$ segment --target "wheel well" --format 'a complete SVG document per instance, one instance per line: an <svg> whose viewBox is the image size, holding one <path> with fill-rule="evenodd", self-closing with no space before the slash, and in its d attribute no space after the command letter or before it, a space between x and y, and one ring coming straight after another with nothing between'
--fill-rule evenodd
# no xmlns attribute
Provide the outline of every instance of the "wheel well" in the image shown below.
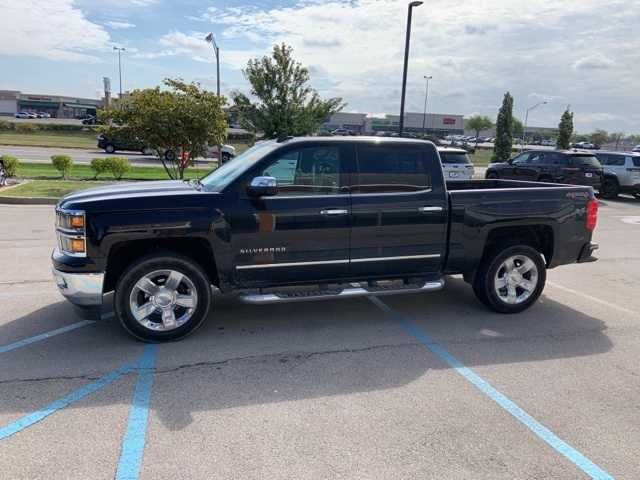
<svg viewBox="0 0 640 480"><path fill-rule="evenodd" d="M138 240L117 243L111 249L108 256L104 289L105 292L114 290L118 280L126 267L139 258L143 256L162 251L175 253L192 259L202 267L212 284L219 285L217 270L213 253L207 241L201 238L187 238L170 239Z"/></svg>
<svg viewBox="0 0 640 480"><path fill-rule="evenodd" d="M553 231L551 227L544 225L529 225L525 226L501 227L491 230L486 241L483 253L483 259L488 251L498 246L519 243L528 245L534 248L544 255L546 264L549 265L553 255Z"/></svg>
<svg viewBox="0 0 640 480"><path fill-rule="evenodd" d="M609 179L614 180L618 185L619 183L619 181L617 175L609 173L604 173L603 175L604 179Z"/></svg>

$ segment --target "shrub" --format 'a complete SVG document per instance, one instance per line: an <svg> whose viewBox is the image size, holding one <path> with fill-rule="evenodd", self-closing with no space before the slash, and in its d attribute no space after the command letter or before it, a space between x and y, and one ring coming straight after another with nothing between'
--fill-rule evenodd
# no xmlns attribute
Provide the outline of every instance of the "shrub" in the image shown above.
<svg viewBox="0 0 640 480"><path fill-rule="evenodd" d="M51 160L53 165L57 170L61 172L63 178L67 178L70 171L73 165L73 161L71 157L67 155L52 155Z"/></svg>
<svg viewBox="0 0 640 480"><path fill-rule="evenodd" d="M14 156L10 155L4 155L0 157L4 165L6 173L8 177L13 177L16 175L19 162L18 158Z"/></svg>
<svg viewBox="0 0 640 480"><path fill-rule="evenodd" d="M109 170L109 163L108 163L110 159L106 158L94 158L90 165L95 174L94 178L96 179L101 174L107 173Z"/></svg>
<svg viewBox="0 0 640 480"><path fill-rule="evenodd" d="M13 130L14 126L14 124L15 123L4 120L0 120L0 131L8 131Z"/></svg>
<svg viewBox="0 0 640 480"><path fill-rule="evenodd" d="M18 133L32 133L39 130L40 129L38 125L36 124L24 123L20 123L15 125L15 131Z"/></svg>
<svg viewBox="0 0 640 480"><path fill-rule="evenodd" d="M120 180L126 172L128 172L130 168L130 164L128 159L124 157L111 157L105 159L108 163L108 167L115 179Z"/></svg>

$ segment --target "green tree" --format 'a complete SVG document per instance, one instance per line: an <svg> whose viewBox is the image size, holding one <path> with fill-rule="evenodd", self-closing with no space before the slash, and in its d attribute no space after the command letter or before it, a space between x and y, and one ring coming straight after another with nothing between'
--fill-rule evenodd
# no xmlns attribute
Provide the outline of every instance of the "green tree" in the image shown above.
<svg viewBox="0 0 640 480"><path fill-rule="evenodd" d="M558 128L559 128L559 133L556 145L558 149L566 149L570 148L570 144L573 133L573 113L567 108L561 117Z"/></svg>
<svg viewBox="0 0 640 480"><path fill-rule="evenodd" d="M600 129L598 129L591 133L590 137L591 143L598 145L601 145L608 142L609 138L609 135L607 131Z"/></svg>
<svg viewBox="0 0 640 480"><path fill-rule="evenodd" d="M502 105L498 113L496 125L496 138L494 148L493 160L499 162L505 162L511 157L513 140L513 98L508 91L504 96Z"/></svg>
<svg viewBox="0 0 640 480"><path fill-rule="evenodd" d="M234 105L237 109L240 123L244 128L254 132L262 132L265 138L274 138L287 135L302 136L315 132L330 115L341 110L344 106L341 98L321 99L318 94L309 84L309 70L292 58L292 48L283 43L282 45L274 45L271 58L266 56L250 60L243 72L251 86L251 95L257 99L254 103L247 96L239 92L232 93Z"/></svg>
<svg viewBox="0 0 640 480"><path fill-rule="evenodd" d="M624 140L625 136L625 132L615 132L610 135L608 140L613 143L615 144L615 147L616 151L619 147L620 143Z"/></svg>
<svg viewBox="0 0 640 480"><path fill-rule="evenodd" d="M476 139L476 148L478 143L478 138L481 132L492 128L494 125L493 121L489 117L485 116L476 115L467 119L465 123L466 127L471 130L474 131Z"/></svg>
<svg viewBox="0 0 640 480"><path fill-rule="evenodd" d="M226 136L226 116L222 108L225 103L225 99L201 88L198 83L186 83L181 80L166 79L164 83L169 89L156 88L133 91L118 108L113 108L102 113L101 118L109 125L101 129L107 136L130 139L154 149L160 158L167 173L171 179L184 178L184 170L192 163L193 159L204 154L207 145L216 145L222 143Z"/></svg>

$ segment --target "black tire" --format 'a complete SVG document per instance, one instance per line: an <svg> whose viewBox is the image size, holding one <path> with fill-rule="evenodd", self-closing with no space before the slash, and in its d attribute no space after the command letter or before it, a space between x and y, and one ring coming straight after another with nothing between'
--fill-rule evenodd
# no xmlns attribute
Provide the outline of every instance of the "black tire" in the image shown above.
<svg viewBox="0 0 640 480"><path fill-rule="evenodd" d="M118 281L115 291L115 314L125 331L137 339L145 342L154 343L179 340L196 330L205 320L209 311L211 300L211 287L208 277L201 267L191 259L168 252L162 252L144 257L134 263L125 270ZM173 329L160 331L149 328L138 322L133 315L130 300L133 291L137 282L148 274L164 270L177 271L189 280L194 287L197 297L197 302L190 317L182 324ZM149 318L158 319L157 323L161 326L162 320L159 313L153 313ZM179 288L184 288L184 283L181 283ZM138 294L145 294L136 290Z"/></svg>
<svg viewBox="0 0 640 480"><path fill-rule="evenodd" d="M106 153L113 154L111 153L115 153L116 150L114 145L112 144L107 144L104 149Z"/></svg>
<svg viewBox="0 0 640 480"><path fill-rule="evenodd" d="M539 252L528 245L521 244L493 249L486 254L475 277L473 286L474 292L479 300L490 309L498 313L511 314L520 312L528 308L537 301L543 290L546 280L546 266ZM534 287L530 294L519 303L508 303L500 297L496 291L496 277L506 260L511 257L520 257L529 259L533 262L537 270L537 276ZM524 273L529 276L528 280L533 279L532 272ZM516 288L516 292L520 291L519 296L525 291L521 288Z"/></svg>
<svg viewBox="0 0 640 480"><path fill-rule="evenodd" d="M603 182L602 187L599 192L601 197L605 199L614 199L618 197L619 193L619 186L617 180L613 178L609 177L605 177Z"/></svg>
<svg viewBox="0 0 640 480"><path fill-rule="evenodd" d="M485 178L488 179L498 179L499 177L497 173L493 171L490 171L486 173Z"/></svg>
<svg viewBox="0 0 640 480"><path fill-rule="evenodd" d="M222 160L222 165L232 159L229 153L223 152L221 156Z"/></svg>
<svg viewBox="0 0 640 480"><path fill-rule="evenodd" d="M175 162L177 159L177 155L175 151L171 150L167 150L166 152L165 150L164 156L165 160L171 162Z"/></svg>

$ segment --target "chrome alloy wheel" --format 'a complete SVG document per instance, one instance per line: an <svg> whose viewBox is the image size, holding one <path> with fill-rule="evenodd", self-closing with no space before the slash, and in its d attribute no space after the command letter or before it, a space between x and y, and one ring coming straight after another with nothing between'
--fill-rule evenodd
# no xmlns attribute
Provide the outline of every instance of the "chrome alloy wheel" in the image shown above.
<svg viewBox="0 0 640 480"><path fill-rule="evenodd" d="M178 328L187 322L192 316L198 304L197 292L194 284L186 275L174 270L157 270L145 275L137 281L131 291L129 304L131 313L138 323L146 328L156 331L169 331Z"/></svg>
<svg viewBox="0 0 640 480"><path fill-rule="evenodd" d="M496 273L494 281L494 289L499 299L508 304L519 304L527 300L533 293L538 285L538 269L535 263L529 257L522 255L516 255L508 258L501 264Z"/></svg>

